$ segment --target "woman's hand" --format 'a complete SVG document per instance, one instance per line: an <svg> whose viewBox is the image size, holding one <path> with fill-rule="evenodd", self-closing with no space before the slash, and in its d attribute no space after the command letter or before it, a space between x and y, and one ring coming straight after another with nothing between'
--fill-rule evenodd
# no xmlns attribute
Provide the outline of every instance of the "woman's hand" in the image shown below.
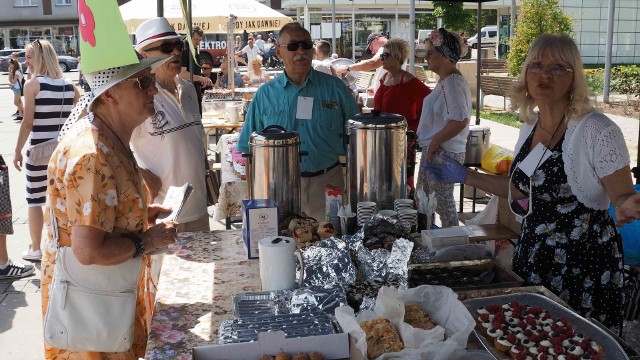
<svg viewBox="0 0 640 360"><path fill-rule="evenodd" d="M15 168L19 171L21 171L23 164L23 157L21 152L20 151L16 151L14 155L13 163Z"/></svg>
<svg viewBox="0 0 640 360"><path fill-rule="evenodd" d="M149 204L147 210L148 208L148 223L150 224L154 224L157 218L160 213L166 212L170 213L172 210L172 208L163 206L160 204Z"/></svg>
<svg viewBox="0 0 640 360"><path fill-rule="evenodd" d="M427 150L426 157L428 161L430 161L435 153L440 149L440 145L432 141L428 147Z"/></svg>
<svg viewBox="0 0 640 360"><path fill-rule="evenodd" d="M622 226L636 219L640 219L640 193L636 193L629 196L618 205L615 210L616 221L615 224L617 226Z"/></svg>
<svg viewBox="0 0 640 360"><path fill-rule="evenodd" d="M175 242L177 238L177 231L178 223L169 221L169 222L157 224L147 229L142 235L145 248L145 253L148 253L156 249L165 247Z"/></svg>

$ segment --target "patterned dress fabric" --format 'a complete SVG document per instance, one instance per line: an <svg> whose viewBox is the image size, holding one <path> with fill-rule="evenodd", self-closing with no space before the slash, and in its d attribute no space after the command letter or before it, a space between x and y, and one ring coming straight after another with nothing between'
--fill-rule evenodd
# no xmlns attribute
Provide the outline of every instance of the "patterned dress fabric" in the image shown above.
<svg viewBox="0 0 640 360"><path fill-rule="evenodd" d="M551 150L551 156L539 165L530 179L517 165L526 158L531 148L533 131L514 160L512 168L513 173L512 182L524 195L534 194L531 199L533 210L531 214L524 219L521 233L515 251L513 262L513 270L522 277L527 285L543 285L556 294L581 315L591 317L610 327L620 325L624 305L623 288L623 252L621 238L606 210L594 210L581 203L573 193L567 181L562 154L562 140Z"/></svg>
<svg viewBox="0 0 640 360"><path fill-rule="evenodd" d="M60 242L61 246L71 246L71 231L74 226L90 226L111 233L123 233L144 231L147 226L147 210L141 177L138 168L128 155L118 152L111 139L88 122L81 121L72 129L70 134L64 138L53 154L49 169L49 186L47 192L57 220ZM145 257L142 270L139 276L133 346L127 353L94 353L54 348L45 343L45 359L136 359L144 356L148 336L156 289L150 274L150 258ZM54 274L56 255L56 246L49 228L47 241L43 249L41 291L42 289L43 319L48 308L49 290ZM48 207L45 212L45 223L50 224Z"/></svg>
<svg viewBox="0 0 640 360"><path fill-rule="evenodd" d="M33 126L30 135L30 140L29 145L36 145L57 138L62 126L70 114L73 107L73 102L75 95L73 84L70 79L57 79L40 76L36 78L40 84L40 90L35 99L35 108ZM46 197L47 165L38 165L31 163L28 151L25 160L25 165L27 184L26 188L27 192L27 202L29 207L36 206L44 206Z"/></svg>

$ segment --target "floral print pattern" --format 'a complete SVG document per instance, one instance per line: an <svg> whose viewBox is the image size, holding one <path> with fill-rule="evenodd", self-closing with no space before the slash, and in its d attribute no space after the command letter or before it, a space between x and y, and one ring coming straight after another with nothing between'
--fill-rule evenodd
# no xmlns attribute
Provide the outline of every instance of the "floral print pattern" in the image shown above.
<svg viewBox="0 0 640 360"><path fill-rule="evenodd" d="M258 260L248 260L240 229L229 231L197 232L188 237L183 232L176 244L169 247L170 253L164 256L155 309L145 359L191 359L191 348L198 346L217 344L220 323L224 320L233 319L233 295L244 292L261 291Z"/></svg>
<svg viewBox="0 0 640 360"><path fill-rule="evenodd" d="M49 205L53 207L58 229L60 246L71 246L71 229L75 226L89 226L100 229L108 233L140 232L146 229L147 215L141 176L134 163L125 155L113 150L115 145L103 133L93 126L88 126L72 136L66 136L58 146L52 156L48 170L48 185L47 194L50 200L45 211L45 223L51 224ZM121 360L142 357L145 351L153 307L155 288L149 272L150 260L145 258L143 269L139 275L133 347L128 351L119 353L98 353L54 348L45 343L45 359L57 360L90 359L100 359ZM50 226L48 226L48 237L43 248L41 289L43 314L44 319L48 306L49 290L54 274L56 255L56 245Z"/></svg>
<svg viewBox="0 0 640 360"><path fill-rule="evenodd" d="M594 318L607 326L619 326L622 320L624 299L623 292L623 254L621 238L606 210L594 210L583 205L572 192L567 180L562 157L562 140L552 150L552 155L535 170L530 181L533 188L529 189L530 179L517 166L526 157L531 146L534 130L523 145L522 149L515 157L512 168L513 174L513 184L523 193L527 195L532 191L532 199L533 213L525 218L519 240L515 250L513 268L525 281L529 285L542 285L548 288L574 309L582 315Z"/></svg>

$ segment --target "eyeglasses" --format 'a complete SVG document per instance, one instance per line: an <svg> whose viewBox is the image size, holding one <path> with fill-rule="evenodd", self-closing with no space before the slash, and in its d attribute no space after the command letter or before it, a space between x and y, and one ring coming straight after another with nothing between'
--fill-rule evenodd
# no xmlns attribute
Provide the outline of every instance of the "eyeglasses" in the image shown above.
<svg viewBox="0 0 640 360"><path fill-rule="evenodd" d="M141 91L146 91L149 87L155 83L155 73L154 75L153 73L148 75L135 78L130 78L122 80L125 82L135 82L139 85L138 86Z"/></svg>
<svg viewBox="0 0 640 360"><path fill-rule="evenodd" d="M508 199L509 207L512 213L516 216L516 220L520 222L525 218L529 216L533 211L533 204L532 200L533 188L532 189L533 183L533 174L529 179L529 198L522 200L513 200L511 191L513 175L517 169L514 169L510 176L508 188Z"/></svg>
<svg viewBox="0 0 640 360"><path fill-rule="evenodd" d="M437 53L437 51L435 50L431 50L427 51L425 55L425 59L427 59L427 60L433 55Z"/></svg>
<svg viewBox="0 0 640 360"><path fill-rule="evenodd" d="M558 64L546 65L541 62L537 61L529 64L528 69L531 73L536 74L541 74L549 70L550 73L555 76L563 76L570 72L574 70L562 64Z"/></svg>
<svg viewBox="0 0 640 360"><path fill-rule="evenodd" d="M380 55L380 59L384 61L386 61L388 58L393 57L390 53L386 52L381 54Z"/></svg>
<svg viewBox="0 0 640 360"><path fill-rule="evenodd" d="M281 46L286 46L287 50L290 51L297 51L301 46L303 50L308 50L313 48L313 44L312 42L308 40L303 40L305 41L291 42L285 45L278 45Z"/></svg>
<svg viewBox="0 0 640 360"><path fill-rule="evenodd" d="M166 54L170 54L176 49L180 52L184 49L184 45L182 41L177 41L175 42L167 42L163 43L158 46L146 49L143 50L148 51L154 51L158 50L163 53Z"/></svg>

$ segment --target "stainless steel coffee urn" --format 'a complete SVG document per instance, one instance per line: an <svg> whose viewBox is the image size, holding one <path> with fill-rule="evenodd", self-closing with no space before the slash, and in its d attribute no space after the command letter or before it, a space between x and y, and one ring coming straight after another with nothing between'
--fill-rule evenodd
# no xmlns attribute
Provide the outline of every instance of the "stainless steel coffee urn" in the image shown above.
<svg viewBox="0 0 640 360"><path fill-rule="evenodd" d="M280 220L291 214L301 214L301 190L300 185L301 181L300 164L300 139L297 133L276 125L271 125L260 131L253 132L249 139L250 154L243 154L247 159L246 169L248 186L248 194L250 199L271 199L275 201L278 207Z"/></svg>
<svg viewBox="0 0 640 360"><path fill-rule="evenodd" d="M405 198L407 139L406 141L407 123L404 117L396 114L382 113L375 111L371 113L358 114L348 121L347 186L351 205L354 213L358 202L365 201L376 201L378 210L394 208L394 199Z"/></svg>
<svg viewBox="0 0 640 360"><path fill-rule="evenodd" d="M483 156L489 148L491 132L489 126L477 125L471 125L469 128L469 132L466 147L465 164L470 165L480 165Z"/></svg>

